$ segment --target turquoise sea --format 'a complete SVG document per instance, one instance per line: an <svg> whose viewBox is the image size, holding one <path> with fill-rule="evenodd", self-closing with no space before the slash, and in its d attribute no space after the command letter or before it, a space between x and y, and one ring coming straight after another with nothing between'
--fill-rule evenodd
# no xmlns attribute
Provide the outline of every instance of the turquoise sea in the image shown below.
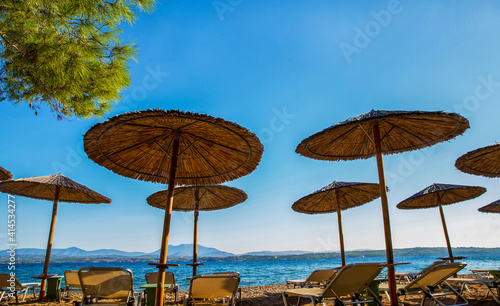
<svg viewBox="0 0 500 306"><path fill-rule="evenodd" d="M299 279L307 277L312 270L336 267L341 265L339 257L331 259L272 260L236 261L224 261L220 262L212 261L206 262L198 268L198 274L208 274L223 271L239 271L241 276L241 286L249 286L283 284L289 279ZM134 286L138 287L145 283L145 273L155 271L154 267L148 266L146 262L103 262L99 263L50 263L49 273L63 275L65 270L76 270L82 267L95 266L108 266L130 268L134 276ZM500 268L500 258L498 254L486 254L459 254L466 257L467 267L460 273L469 273L468 269L491 268ZM395 256L394 261L398 263L409 263L411 264L397 266L395 271L403 271L414 272L419 271L436 260L435 256ZM18 263L15 270L16 276L21 282L34 282L31 276L41 274L43 269L43 263L29 264L22 264ZM189 286L189 278L192 274L192 268L184 262L179 267L169 268L176 275L176 281L180 286L181 290L187 290ZM385 262L385 257L347 257L347 263L370 262ZM7 265L3 264L0 268L0 273L9 273Z"/></svg>

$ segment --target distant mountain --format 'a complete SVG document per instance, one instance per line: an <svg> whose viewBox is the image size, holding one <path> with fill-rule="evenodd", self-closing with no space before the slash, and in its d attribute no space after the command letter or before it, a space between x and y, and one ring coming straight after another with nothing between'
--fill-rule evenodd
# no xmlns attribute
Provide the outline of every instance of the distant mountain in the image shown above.
<svg viewBox="0 0 500 306"><path fill-rule="evenodd" d="M192 257L193 251L193 244L181 244L176 246L169 246L168 251L169 257ZM235 254L227 252L221 251L215 248L207 247L198 244L198 257L223 257L234 256ZM160 250L147 254L154 256L159 256Z"/></svg>
<svg viewBox="0 0 500 306"><path fill-rule="evenodd" d="M112 249L102 249L89 251L74 247L63 249L52 249L51 254L52 257L104 257L108 256L125 257L156 256L156 257L160 255L160 250L151 253L141 252L129 252ZM187 257L192 258L193 246L192 244L182 244L175 246L169 246L169 257L176 257L180 258ZM218 250L218 249L206 247L198 244L198 257L223 257L234 256L234 254ZM16 249L16 255L27 257L45 257L46 249L26 248ZM0 252L0 257L6 257L9 255L5 249Z"/></svg>
<svg viewBox="0 0 500 306"><path fill-rule="evenodd" d="M84 257L107 256L120 256L127 257L142 256L148 254L143 252L128 252L112 249L102 249L98 250L88 251L75 247L71 247L64 249L52 249L51 256L74 257ZM46 251L45 249L25 248L16 249L16 255L23 256L45 256ZM3 257L7 250L4 250L0 252Z"/></svg>
<svg viewBox="0 0 500 306"><path fill-rule="evenodd" d="M313 252L309 251L305 251L293 250L291 251L262 251L250 252L242 254L241 255L263 256L275 256L294 255L299 255L311 253Z"/></svg>

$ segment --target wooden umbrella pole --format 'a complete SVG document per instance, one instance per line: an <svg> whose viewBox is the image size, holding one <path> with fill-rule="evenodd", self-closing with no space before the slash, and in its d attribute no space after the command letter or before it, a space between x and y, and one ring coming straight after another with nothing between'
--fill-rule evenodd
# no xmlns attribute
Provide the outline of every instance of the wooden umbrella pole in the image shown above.
<svg viewBox="0 0 500 306"><path fill-rule="evenodd" d="M346 265L345 258L344 242L343 237L342 221L341 217L341 213L340 200L339 192L340 191L336 190L336 197L337 211L339 234L340 249L341 253L341 258L342 266Z"/></svg>
<svg viewBox="0 0 500 306"><path fill-rule="evenodd" d="M193 275L194 277L197 273L197 255L198 235L198 228L199 208L199 189L195 189L195 201L194 222L194 229L193 250Z"/></svg>
<svg viewBox="0 0 500 306"><path fill-rule="evenodd" d="M445 220L444 214L441 202L441 198L438 192L436 192L436 196L438 204L439 204L439 208L442 224L444 232L447 245L448 253L450 260L450 262L454 262L453 257L451 245Z"/></svg>
<svg viewBox="0 0 500 306"><path fill-rule="evenodd" d="M392 306L396 306L399 304L395 276L392 242L390 224L389 212L388 208L387 193L385 179L381 145L381 140L378 122L373 125L373 132L376 149L376 156L378 171L383 216L386 248L386 255L388 267L387 266L388 271L387 276L388 277L390 301Z"/></svg>
<svg viewBox="0 0 500 306"><path fill-rule="evenodd" d="M44 299L46 289L48 269L50 260L52 245L53 241L53 237L57 214L57 210L59 197L60 193L60 187L56 187L52 213L52 216L50 228L46 252L43 272L39 295L39 301L43 301Z"/></svg>
<svg viewBox="0 0 500 306"><path fill-rule="evenodd" d="M155 306L162 306L164 298L164 280L167 257L169 236L170 229L170 225L173 203L174 190L175 184L175 178L177 167L177 163L179 148L179 138L180 136L179 131L174 131L174 138L172 147L172 151L170 167L170 171L168 179L167 200L167 205L165 212L162 241L160 257L160 265L157 266L159 271L156 294Z"/></svg>

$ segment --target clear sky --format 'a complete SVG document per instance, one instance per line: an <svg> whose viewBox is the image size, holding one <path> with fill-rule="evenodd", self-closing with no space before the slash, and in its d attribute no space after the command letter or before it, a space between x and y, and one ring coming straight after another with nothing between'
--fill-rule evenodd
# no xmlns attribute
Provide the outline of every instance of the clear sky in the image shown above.
<svg viewBox="0 0 500 306"><path fill-rule="evenodd" d="M124 92L124 98L106 117L130 111L152 108L175 109L208 114L235 122L258 135L265 147L261 163L252 174L225 184L245 190L248 196L247 202L225 210L200 213L199 244L234 253L265 250L339 251L336 214L304 215L292 211L291 206L296 200L336 180L378 183L375 159L335 162L313 160L296 154L294 149L303 139L333 124L373 109L443 111L457 112L469 120L471 128L455 139L423 150L384 157L394 248L422 246L445 247L438 209L399 211L396 204L433 183L442 183L485 186L489 191L477 199L444 207L452 246L499 247L500 215L479 213L476 209L500 198L500 179L489 179L460 172L454 166L455 160L464 153L499 141L500 55L500 3L496 1L463 1L450 3L446 1L347 1L181 0L160 2L153 14L143 14L133 26L125 25L124 40L135 40L140 48L139 60L130 64L133 85ZM98 119L58 121L48 109L41 109L37 117L25 104L17 105L5 100L0 105L1 147L0 164L18 178L61 173L113 199L110 206L60 203L53 248L78 247L89 250L104 248L150 252L160 247L163 212L146 204L146 197L167 186L122 177L92 162L83 151L83 135ZM343 212L345 249L385 249L380 199L371 203ZM17 197L16 232L19 248L46 248L52 202ZM170 245L192 242L193 214L173 212ZM7 195L3 194L0 215L0 239L7 241Z"/></svg>

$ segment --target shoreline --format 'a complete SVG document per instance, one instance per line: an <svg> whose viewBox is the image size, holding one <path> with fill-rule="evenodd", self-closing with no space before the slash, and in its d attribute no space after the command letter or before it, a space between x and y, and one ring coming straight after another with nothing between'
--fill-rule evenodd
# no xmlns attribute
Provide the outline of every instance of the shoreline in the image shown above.
<svg viewBox="0 0 500 306"><path fill-rule="evenodd" d="M283 306L281 291L287 289L285 284L277 285L255 286L241 287L242 294L242 298L239 304L241 306ZM474 296L472 296L468 293L464 291L464 296L469 300L469 305L476 306L491 306L498 305L491 296L484 298L487 291L484 286L472 283L469 287ZM69 298L63 298L61 302L54 300L43 302L39 302L34 299L32 295L28 295L25 302L17 305L42 306L75 306L74 301L80 300L77 295L73 295ZM405 305L420 305L421 295L408 295L404 300ZM166 300L165 305L182 305L182 297L188 293L187 291L180 291L179 295L180 299L176 304L171 296ZM386 296L382 294L382 301L384 305L390 305ZM288 303L295 303L296 298L287 298ZM15 299L11 299L8 304L15 305ZM308 306L313 303L303 304L301 303L302 306ZM4 300L0 305L8 305ZM333 305L333 303L327 302L326 305ZM471 275L463 274L463 277Z"/></svg>

